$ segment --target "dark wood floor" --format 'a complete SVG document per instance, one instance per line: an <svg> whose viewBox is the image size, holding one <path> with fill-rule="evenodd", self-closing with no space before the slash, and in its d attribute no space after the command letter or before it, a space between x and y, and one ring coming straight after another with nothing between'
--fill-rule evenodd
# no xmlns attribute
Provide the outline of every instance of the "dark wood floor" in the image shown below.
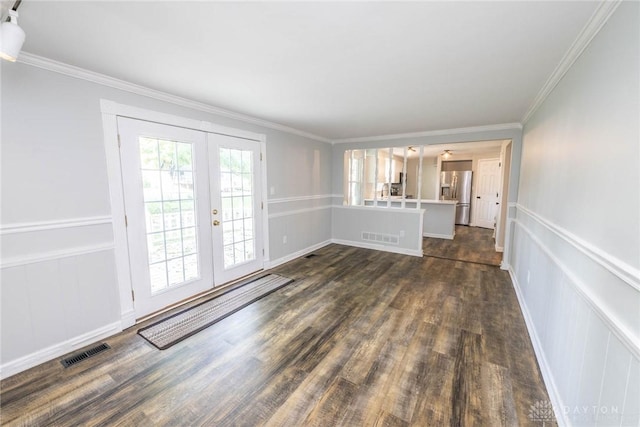
<svg viewBox="0 0 640 427"><path fill-rule="evenodd" d="M495 267L427 257L421 258L334 245L316 251L317 257L297 259L274 270L296 281L167 350L159 351L137 335L135 327L105 341L113 348L65 370L54 360L1 382L2 423L9 425L229 425L406 426L490 426L539 425L528 418L531 405L548 399L508 274Z"/></svg>
<svg viewBox="0 0 640 427"><path fill-rule="evenodd" d="M502 260L502 253L495 252L495 242L492 236L493 230L484 228L464 226L459 225L455 227L455 236L453 240L440 239L436 238L423 238L423 252L425 256L429 256L460 260L469 262L499 266Z"/></svg>

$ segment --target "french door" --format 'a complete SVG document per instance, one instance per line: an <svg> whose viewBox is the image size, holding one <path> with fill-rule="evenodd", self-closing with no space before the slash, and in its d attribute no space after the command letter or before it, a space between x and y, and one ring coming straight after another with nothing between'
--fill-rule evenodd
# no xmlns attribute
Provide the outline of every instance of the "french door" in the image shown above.
<svg viewBox="0 0 640 427"><path fill-rule="evenodd" d="M254 255L262 253L262 240L254 237L254 231L261 228L261 215L256 215L256 204L244 204L246 198L255 199L260 175L254 173L260 164L245 163L243 139L235 138L224 153L234 153L221 163L219 151L217 157L209 155L210 141L217 141L215 135L195 130L126 118L118 117L118 126L129 252L129 261L136 319L210 289L216 284L221 284L263 268L262 258ZM228 243L230 237L220 231L228 221L233 229L232 244ZM219 192L231 192L230 205ZM227 179L231 175L231 184L220 184L219 179ZM233 166L223 171L219 165L228 163ZM213 226L216 221L223 227ZM213 200L218 207L212 208ZM233 211L234 207L242 212Z"/></svg>
<svg viewBox="0 0 640 427"><path fill-rule="evenodd" d="M212 231L214 271L214 279L216 286L257 271L263 267L262 212L261 184L259 179L261 175L260 142L216 134L209 134L209 155L211 168L210 181L211 197Z"/></svg>

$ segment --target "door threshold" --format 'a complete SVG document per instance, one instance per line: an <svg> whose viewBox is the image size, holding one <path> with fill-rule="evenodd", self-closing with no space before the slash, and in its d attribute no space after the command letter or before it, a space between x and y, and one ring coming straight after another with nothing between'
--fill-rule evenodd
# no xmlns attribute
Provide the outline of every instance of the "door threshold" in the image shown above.
<svg viewBox="0 0 640 427"><path fill-rule="evenodd" d="M266 272L262 269L220 285L177 302L166 307L151 313L136 320L135 326L173 310L184 306L197 300L207 297L216 297L245 284L249 280Z"/></svg>

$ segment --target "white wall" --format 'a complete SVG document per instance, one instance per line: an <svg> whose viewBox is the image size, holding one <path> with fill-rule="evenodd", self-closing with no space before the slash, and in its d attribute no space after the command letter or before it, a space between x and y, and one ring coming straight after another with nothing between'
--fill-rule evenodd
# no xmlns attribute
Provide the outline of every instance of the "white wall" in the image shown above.
<svg viewBox="0 0 640 427"><path fill-rule="evenodd" d="M623 2L525 126L518 203L512 208L510 268L549 391L555 404L569 408L561 423L578 425L640 425L640 121L640 42L640 3Z"/></svg>
<svg viewBox="0 0 640 427"><path fill-rule="evenodd" d="M331 237L331 185L332 151L329 143L181 106L24 64L2 62L2 85L1 232L2 254L1 289L1 344L0 361L4 377L119 331L121 327L121 313L114 259L113 233L100 106L101 99L183 117L266 134L267 185L269 190L270 264L278 263L290 256L327 243Z"/></svg>
<svg viewBox="0 0 640 427"><path fill-rule="evenodd" d="M454 240L455 232L455 213L456 207L455 203L425 203L420 205L425 211L423 218L423 236Z"/></svg>
<svg viewBox="0 0 640 427"><path fill-rule="evenodd" d="M422 256L422 231L423 209L381 208L346 206L337 206L332 209L333 241L337 243L417 256ZM362 233L366 233L364 239Z"/></svg>

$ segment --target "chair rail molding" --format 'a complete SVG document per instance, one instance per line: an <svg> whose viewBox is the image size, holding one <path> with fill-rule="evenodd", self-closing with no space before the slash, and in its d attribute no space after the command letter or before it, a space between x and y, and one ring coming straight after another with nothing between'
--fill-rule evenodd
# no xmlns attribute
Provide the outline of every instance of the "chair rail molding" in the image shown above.
<svg viewBox="0 0 640 427"><path fill-rule="evenodd" d="M5 224L0 225L0 235L3 235L19 233L25 233L50 230L72 228L95 225L110 224L112 223L112 218L109 214L105 216L99 216L83 217L67 219L42 221L25 222L21 223Z"/></svg>
<svg viewBox="0 0 640 427"><path fill-rule="evenodd" d="M529 236L529 238L551 259L567 278L577 293L590 307L593 311L604 323L609 329L625 346L635 357L640 359L640 341L635 334L619 321L613 313L599 302L599 298L589 291L586 285L563 263L558 260L550 249L523 223L516 219L512 222ZM509 266L509 271L513 281L514 287L518 288L516 292L521 292L522 287L517 280L517 275L512 266Z"/></svg>
<svg viewBox="0 0 640 427"><path fill-rule="evenodd" d="M563 228L544 218L520 204L516 204L517 210L525 214L571 245L585 255L638 291L640 291L640 270L633 267L603 251Z"/></svg>

